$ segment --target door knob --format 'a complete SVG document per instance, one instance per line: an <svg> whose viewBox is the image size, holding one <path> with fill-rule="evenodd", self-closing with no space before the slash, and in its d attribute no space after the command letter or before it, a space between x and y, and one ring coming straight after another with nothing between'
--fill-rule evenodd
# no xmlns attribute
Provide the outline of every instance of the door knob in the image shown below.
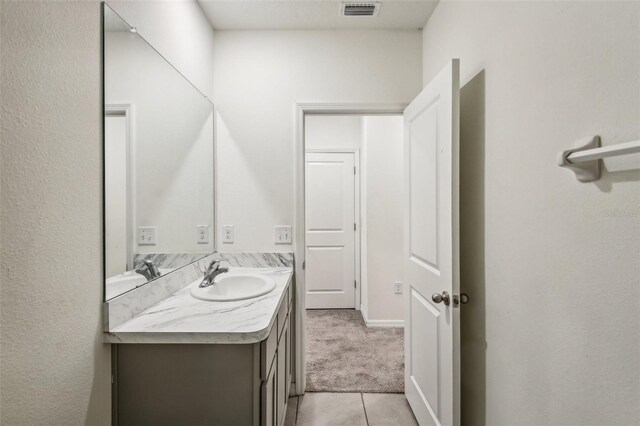
<svg viewBox="0 0 640 426"><path fill-rule="evenodd" d="M445 306L449 306L450 302L450 297L447 291L443 291L442 294L436 293L433 294L432 297L433 302L438 303L444 302Z"/></svg>

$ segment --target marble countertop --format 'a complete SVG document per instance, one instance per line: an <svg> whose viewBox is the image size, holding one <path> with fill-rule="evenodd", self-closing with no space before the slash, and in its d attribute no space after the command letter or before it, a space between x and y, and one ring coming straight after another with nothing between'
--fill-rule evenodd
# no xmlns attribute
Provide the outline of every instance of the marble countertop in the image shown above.
<svg viewBox="0 0 640 426"><path fill-rule="evenodd" d="M278 308L292 277L293 271L291 267L261 268L231 267L230 272L259 273L273 277L276 282L276 288L265 295L251 299L227 302L202 301L191 296L190 289L199 284L200 278L153 306L143 311L129 320L105 333L105 342L114 343L169 343L249 344L265 340L276 318Z"/></svg>

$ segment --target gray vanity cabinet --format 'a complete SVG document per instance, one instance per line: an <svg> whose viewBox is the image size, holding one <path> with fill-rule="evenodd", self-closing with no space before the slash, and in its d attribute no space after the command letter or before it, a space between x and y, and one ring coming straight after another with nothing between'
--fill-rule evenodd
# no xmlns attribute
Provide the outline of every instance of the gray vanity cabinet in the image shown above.
<svg viewBox="0 0 640 426"><path fill-rule="evenodd" d="M293 289L291 285L283 298L267 339L253 344L114 344L113 424L124 426L167 425L282 426L285 418L292 375L294 317L293 310Z"/></svg>
<svg viewBox="0 0 640 426"><path fill-rule="evenodd" d="M277 373L278 377L277 390L277 425L283 424L288 400L287 387L286 380L288 379L287 368L287 345L288 323L283 330L283 334L280 339L277 354Z"/></svg>
<svg viewBox="0 0 640 426"><path fill-rule="evenodd" d="M273 426L276 424L274 421L277 410L276 398L277 394L277 378L276 376L277 368L271 368L270 372L266 380L262 386L262 411L261 418L263 419L261 423L264 426Z"/></svg>
<svg viewBox="0 0 640 426"><path fill-rule="evenodd" d="M289 298L286 305L281 306L278 313L277 341L273 333L263 343L265 348L263 352L267 355L267 359L271 359L271 354L274 354L272 363L268 369L269 371L266 377L265 384L263 388L263 402L262 425L275 425L279 426L283 424L286 413L291 381L291 363L292 357L291 334L292 302Z"/></svg>

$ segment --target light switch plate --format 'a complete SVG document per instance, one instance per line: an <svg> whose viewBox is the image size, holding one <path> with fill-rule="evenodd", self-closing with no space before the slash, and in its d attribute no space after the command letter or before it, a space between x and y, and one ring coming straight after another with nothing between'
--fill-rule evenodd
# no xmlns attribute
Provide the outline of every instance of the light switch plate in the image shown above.
<svg viewBox="0 0 640 426"><path fill-rule="evenodd" d="M234 226L232 225L223 225L223 229L222 242L228 244L233 243L234 241Z"/></svg>
<svg viewBox="0 0 640 426"><path fill-rule="evenodd" d="M156 227L144 226L142 227L137 227L138 231L137 236L138 245L157 245L156 231Z"/></svg>
<svg viewBox="0 0 640 426"><path fill-rule="evenodd" d="M275 244L291 244L292 240L291 232L293 228L289 225L279 225L274 227L275 235Z"/></svg>
<svg viewBox="0 0 640 426"><path fill-rule="evenodd" d="M208 244L209 242L209 225L198 225L196 228L197 233L196 234L196 240L197 244Z"/></svg>
<svg viewBox="0 0 640 426"><path fill-rule="evenodd" d="M402 286L402 282L398 281L397 281L393 283L394 287L394 293L398 294L402 294L403 291Z"/></svg>

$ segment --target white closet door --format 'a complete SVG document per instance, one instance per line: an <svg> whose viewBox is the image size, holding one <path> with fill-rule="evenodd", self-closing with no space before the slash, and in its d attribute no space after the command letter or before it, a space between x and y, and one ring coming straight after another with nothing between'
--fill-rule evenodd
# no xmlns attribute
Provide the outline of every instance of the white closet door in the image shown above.
<svg viewBox="0 0 640 426"><path fill-rule="evenodd" d="M355 308L355 229L355 198L354 153L306 153L305 191L306 257L306 308Z"/></svg>
<svg viewBox="0 0 640 426"><path fill-rule="evenodd" d="M128 186L127 177L128 152L127 135L127 125L126 116L113 116L105 117L105 161L108 172L105 177L105 195L106 201L105 205L106 225L106 276L108 277L124 273L128 268L128 229L127 212L128 208L127 201Z"/></svg>

